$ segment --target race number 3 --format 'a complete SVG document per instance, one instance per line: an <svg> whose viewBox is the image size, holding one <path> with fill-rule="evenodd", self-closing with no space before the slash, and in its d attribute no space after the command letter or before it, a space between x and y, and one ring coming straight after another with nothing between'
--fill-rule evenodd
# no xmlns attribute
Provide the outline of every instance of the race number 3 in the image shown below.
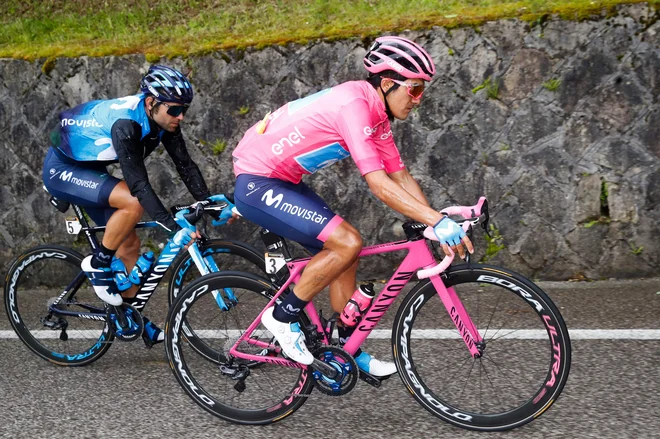
<svg viewBox="0 0 660 439"><path fill-rule="evenodd" d="M266 272L269 274L274 274L278 272L282 267L286 265L286 261L282 253L265 253Z"/></svg>

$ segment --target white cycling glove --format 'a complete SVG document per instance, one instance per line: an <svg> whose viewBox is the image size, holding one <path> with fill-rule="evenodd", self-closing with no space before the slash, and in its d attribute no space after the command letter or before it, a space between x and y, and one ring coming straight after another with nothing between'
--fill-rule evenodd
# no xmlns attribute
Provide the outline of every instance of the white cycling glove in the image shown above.
<svg viewBox="0 0 660 439"><path fill-rule="evenodd" d="M186 228L184 228L176 232L172 239L173 243L178 246L184 246L188 244L192 239L191 235L192 231Z"/></svg>

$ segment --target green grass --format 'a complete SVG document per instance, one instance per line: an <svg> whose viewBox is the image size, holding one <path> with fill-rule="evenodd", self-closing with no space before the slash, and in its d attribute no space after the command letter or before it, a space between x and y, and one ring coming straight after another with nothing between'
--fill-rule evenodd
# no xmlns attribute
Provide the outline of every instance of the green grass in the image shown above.
<svg viewBox="0 0 660 439"><path fill-rule="evenodd" d="M630 241L627 241L632 253L635 255L640 255L643 251L644 247L642 246L637 246L634 242Z"/></svg>
<svg viewBox="0 0 660 439"><path fill-rule="evenodd" d="M443 26L477 25L497 18L516 17L533 22L547 14L557 14L568 19L584 19L595 14L611 11L614 6L623 3L641 3L641 0L622 1L610 0L533 0L521 1L499 0L372 0L337 1L327 0L213 0L209 1L195 0L4 0L0 12L0 57L31 59L83 55L98 56L143 53L153 60L163 56L196 55L218 50L253 46L258 48L273 44L304 43L319 38L334 39L352 37L369 38L387 32ZM649 0L656 6L660 0Z"/></svg>
<svg viewBox="0 0 660 439"><path fill-rule="evenodd" d="M543 83L543 87L550 91L556 91L559 87L561 84L561 80L559 79L554 78Z"/></svg>
<svg viewBox="0 0 660 439"><path fill-rule="evenodd" d="M219 139L214 140L216 141L210 142L204 140L200 140L200 144L204 147L208 147L210 148L213 155L218 155L222 153L226 148L227 144L226 141Z"/></svg>
<svg viewBox="0 0 660 439"><path fill-rule="evenodd" d="M480 85L476 87L472 90L472 93L475 94L482 89L486 89L486 94L489 99L497 99L499 94L499 82L497 79L493 79L489 77Z"/></svg>
<svg viewBox="0 0 660 439"><path fill-rule="evenodd" d="M499 252L505 248L505 246L503 242L503 238L498 229L491 223L489 226L489 235L484 235L486 241L488 245L487 246L485 255L481 258L480 262L484 263L494 258Z"/></svg>

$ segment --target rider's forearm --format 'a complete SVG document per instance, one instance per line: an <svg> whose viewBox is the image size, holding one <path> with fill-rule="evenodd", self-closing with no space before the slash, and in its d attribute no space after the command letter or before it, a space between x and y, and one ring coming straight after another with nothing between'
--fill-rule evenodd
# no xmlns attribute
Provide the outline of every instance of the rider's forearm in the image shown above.
<svg viewBox="0 0 660 439"><path fill-rule="evenodd" d="M399 185L419 201L423 204L430 207L430 205L427 199L423 193L419 185L415 179L407 172L404 179L398 181Z"/></svg>
<svg viewBox="0 0 660 439"><path fill-rule="evenodd" d="M399 184L388 177L379 180L378 184L370 187L375 196L385 203L389 207L408 217L431 226L435 225L443 216L442 214L429 207L428 202L425 204ZM415 184L420 192L419 186ZM422 195L424 201L427 200Z"/></svg>

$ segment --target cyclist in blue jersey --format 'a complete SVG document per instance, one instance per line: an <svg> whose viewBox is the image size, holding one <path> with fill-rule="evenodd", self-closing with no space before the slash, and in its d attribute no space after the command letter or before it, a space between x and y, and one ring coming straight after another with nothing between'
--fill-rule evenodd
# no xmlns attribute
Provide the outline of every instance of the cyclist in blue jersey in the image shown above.
<svg viewBox="0 0 660 439"><path fill-rule="evenodd" d="M110 266L113 256L121 259L129 270L137 261L141 243L134 229L145 211L170 232L176 242L184 246L199 235L181 229L163 205L150 184L144 160L162 143L173 161L180 176L195 200L205 200L210 194L201 172L187 151L180 125L193 98L193 89L187 78L177 70L164 66L157 65L151 67L140 83L141 93L116 99L91 101L62 112L44 163L43 178L47 190L55 197L83 206L94 222L107 227L100 247L82 261L82 267L90 279L99 298L112 305L119 306L123 302L132 303L137 289L132 288L120 294L117 289ZM150 322L145 321L145 333L152 343L164 340L162 331ZM124 181L109 174L105 166L112 163L119 163Z"/></svg>

